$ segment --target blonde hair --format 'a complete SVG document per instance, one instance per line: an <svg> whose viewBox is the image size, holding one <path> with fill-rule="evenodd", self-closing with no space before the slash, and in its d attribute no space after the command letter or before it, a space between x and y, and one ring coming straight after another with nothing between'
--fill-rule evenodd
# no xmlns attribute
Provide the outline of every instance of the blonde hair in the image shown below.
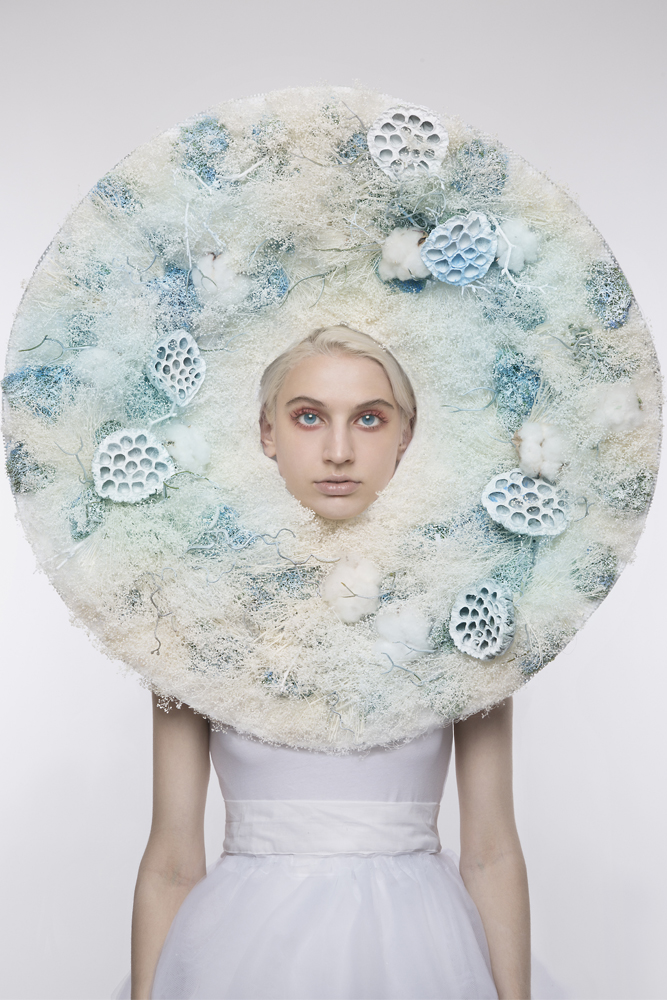
<svg viewBox="0 0 667 1000"><path fill-rule="evenodd" d="M278 395L290 370L307 358L320 355L333 356L343 354L370 359L376 362L383 368L391 386L394 397L399 407L403 421L412 428L416 418L416 402L414 392L408 376L393 355L368 335L342 324L334 327L322 327L315 330L304 339L295 343L270 363L262 375L259 394L262 417L273 420Z"/></svg>

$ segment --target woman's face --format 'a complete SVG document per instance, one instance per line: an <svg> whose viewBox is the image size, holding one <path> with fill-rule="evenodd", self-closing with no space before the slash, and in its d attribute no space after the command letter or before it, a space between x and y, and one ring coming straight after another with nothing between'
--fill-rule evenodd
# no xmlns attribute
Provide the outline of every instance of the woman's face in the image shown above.
<svg viewBox="0 0 667 1000"><path fill-rule="evenodd" d="M320 355L305 359L290 370L277 397L276 411L272 424L264 417L260 425L264 453L275 460L288 489L303 505L329 520L351 518L363 512L389 482L411 438L410 428L404 424L388 378L382 366L371 359L342 354L331 357Z"/></svg>

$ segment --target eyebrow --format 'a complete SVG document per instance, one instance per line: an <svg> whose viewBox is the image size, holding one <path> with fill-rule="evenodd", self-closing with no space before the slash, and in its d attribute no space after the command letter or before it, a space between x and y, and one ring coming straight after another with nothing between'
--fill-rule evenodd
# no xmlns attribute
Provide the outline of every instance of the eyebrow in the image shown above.
<svg viewBox="0 0 667 1000"><path fill-rule="evenodd" d="M325 403L311 397L303 396L296 396L285 404L288 407L300 402L304 402L316 406L323 408L327 408ZM386 400L379 398L373 400L367 401L354 408L357 409L364 409L373 406L382 405L390 409L396 409L393 405Z"/></svg>

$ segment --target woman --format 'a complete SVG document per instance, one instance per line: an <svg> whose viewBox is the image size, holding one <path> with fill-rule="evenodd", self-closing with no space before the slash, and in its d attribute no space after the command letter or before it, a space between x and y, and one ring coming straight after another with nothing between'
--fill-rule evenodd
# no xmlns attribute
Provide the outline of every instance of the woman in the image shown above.
<svg viewBox="0 0 667 1000"><path fill-rule="evenodd" d="M525 867L514 821L511 782L511 701L483 716L477 715L455 725L456 764L461 813L460 879L450 858L441 854L434 825L451 751L451 725L389 750L378 747L364 754L330 755L256 743L231 731L210 733L207 720L184 706L166 713L154 706L154 820L137 881L133 926L132 997L482 997L525 998L530 995L528 894ZM360 516L388 484L411 439L417 411L411 385L395 359L368 336L343 326L318 330L275 360L265 371L261 386L260 438L265 455L274 460L289 492L319 516L335 522ZM206 879L203 827L210 749L227 804L225 854Z"/></svg>

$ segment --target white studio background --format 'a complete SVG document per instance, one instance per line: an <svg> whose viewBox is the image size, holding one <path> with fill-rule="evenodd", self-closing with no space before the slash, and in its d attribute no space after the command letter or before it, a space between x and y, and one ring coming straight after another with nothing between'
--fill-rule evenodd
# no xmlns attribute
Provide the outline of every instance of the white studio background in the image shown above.
<svg viewBox="0 0 667 1000"><path fill-rule="evenodd" d="M561 0L558 4L532 0L411 3L370 0L193 3L170 0L39 0L16 5L4 0L2 19L2 276L0 327L6 341L24 282L72 207L123 155L168 126L218 101L278 88L316 83L362 84L448 112L491 132L568 189L611 244L652 327L665 366L667 359L664 300L665 214L664 44L667 8L657 0ZM664 577L667 492L664 475L635 562L570 648L517 696L516 808L531 877L535 952L574 998L665 998L667 990L664 962L666 877L665 727ZM129 924L133 882L150 821L150 718L148 693L95 650L43 577L13 516L13 503L5 480L1 493L3 593L2 660L2 916L1 998L107 998L129 965ZM213 795L208 820L209 861L221 851L223 807ZM443 837L456 847L455 791L450 785L443 812Z"/></svg>

